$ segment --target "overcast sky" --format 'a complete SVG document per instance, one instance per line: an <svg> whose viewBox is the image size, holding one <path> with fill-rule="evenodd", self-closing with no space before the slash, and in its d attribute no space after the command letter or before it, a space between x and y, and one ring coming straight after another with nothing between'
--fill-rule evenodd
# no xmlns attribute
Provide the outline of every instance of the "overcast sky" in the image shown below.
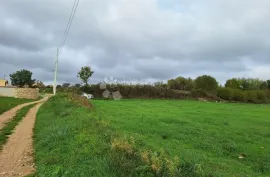
<svg viewBox="0 0 270 177"><path fill-rule="evenodd" d="M264 0L81 0L79 5L66 43L59 58L59 83L68 82L75 83L79 82L76 76L81 67L87 65L92 67L94 71L93 80L102 80L106 77L112 77L120 79L125 77L136 80L165 80L179 76L190 77L194 78L200 75L207 74L214 76L221 83L231 77L257 77L261 79L270 79L270 0ZM27 69L33 71L35 79L48 83L52 83L56 49L60 44L73 4L74 0L1 0L0 5L0 78L20 69Z"/></svg>

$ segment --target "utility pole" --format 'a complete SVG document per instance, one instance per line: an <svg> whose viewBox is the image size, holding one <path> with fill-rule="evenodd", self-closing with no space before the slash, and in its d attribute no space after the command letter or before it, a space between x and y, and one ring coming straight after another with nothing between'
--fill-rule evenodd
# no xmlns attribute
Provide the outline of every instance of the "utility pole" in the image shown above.
<svg viewBox="0 0 270 177"><path fill-rule="evenodd" d="M59 48L57 48L56 60L55 63L54 78L54 83L53 90L54 96L56 94L57 80L57 76L58 66L58 62Z"/></svg>

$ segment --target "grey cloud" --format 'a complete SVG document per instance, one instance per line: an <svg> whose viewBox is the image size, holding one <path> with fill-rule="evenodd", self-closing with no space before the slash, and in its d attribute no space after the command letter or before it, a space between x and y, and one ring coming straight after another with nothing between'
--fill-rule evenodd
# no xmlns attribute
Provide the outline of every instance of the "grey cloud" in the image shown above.
<svg viewBox="0 0 270 177"><path fill-rule="evenodd" d="M95 71L93 81L109 76L120 77L130 77L138 79L147 79L164 80L181 75L195 77L201 74L211 74L222 82L231 76L257 76L265 79L266 69L270 64L270 41L270 25L269 21L270 11L270 2L266 0L257 1L253 0L226 1L220 0L193 1L181 0L135 0L127 1L117 0L113 1L107 0L81 0L66 44L59 58L59 82L78 82L76 74L82 65L90 65ZM36 72L37 77L48 82L52 79L51 73L54 68L55 52L57 47L61 40L67 20L74 0L42 0L38 1L30 0L21 1L15 0L3 1L0 10L0 74L6 74L5 65L10 65L10 70L25 67ZM260 71L262 67L264 65L264 70Z"/></svg>

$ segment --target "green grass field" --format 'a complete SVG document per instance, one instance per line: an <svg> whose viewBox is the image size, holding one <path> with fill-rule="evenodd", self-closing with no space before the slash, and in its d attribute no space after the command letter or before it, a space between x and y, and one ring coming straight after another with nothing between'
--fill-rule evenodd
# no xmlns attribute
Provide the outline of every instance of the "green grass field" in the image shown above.
<svg viewBox="0 0 270 177"><path fill-rule="evenodd" d="M205 171L217 176L221 175L228 176L245 176L245 174L250 174L250 176L263 175L270 176L270 106L266 105L240 104L230 104L192 101L168 100L123 100L121 101L94 101L100 117L105 120L109 121L109 124L118 131L134 137L139 143L141 148L156 150L164 149L170 156L178 156L184 162L200 164ZM243 159L238 159L241 152L247 156Z"/></svg>
<svg viewBox="0 0 270 177"><path fill-rule="evenodd" d="M20 104L22 104L28 102L34 101L36 100L22 99L15 98L9 97L0 97L0 114L2 114L2 113L7 111L12 108Z"/></svg>
<svg viewBox="0 0 270 177"><path fill-rule="evenodd" d="M173 159L176 155L179 159L178 176L270 176L270 105L232 104L178 100L123 100L119 101L99 100L92 101L95 107L93 111L87 111L86 109L67 102L65 98L56 97L43 105L38 114L35 130L35 145L37 172L37 176L165 176L174 176L167 173L154 174L141 169L145 168L135 156L148 149L155 153L164 152L168 159ZM136 152L131 156L112 151L112 142L115 137L135 140ZM244 159L239 158L239 154L244 154ZM126 149L131 147L124 143ZM139 164L141 168L136 168Z"/></svg>

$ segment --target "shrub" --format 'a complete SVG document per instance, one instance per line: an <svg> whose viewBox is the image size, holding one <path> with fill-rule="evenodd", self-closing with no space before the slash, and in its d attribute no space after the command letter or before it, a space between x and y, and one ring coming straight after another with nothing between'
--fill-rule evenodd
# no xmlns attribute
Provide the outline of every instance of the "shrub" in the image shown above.
<svg viewBox="0 0 270 177"><path fill-rule="evenodd" d="M237 89L233 89L233 93L232 98L233 101L246 102L247 100L247 96L245 92L241 90Z"/></svg>
<svg viewBox="0 0 270 177"><path fill-rule="evenodd" d="M267 92L266 91L258 90L257 93L257 100L261 103L265 103L267 100Z"/></svg>
<svg viewBox="0 0 270 177"><path fill-rule="evenodd" d="M267 92L267 98L270 99L270 90L268 91Z"/></svg>
<svg viewBox="0 0 270 177"><path fill-rule="evenodd" d="M201 89L193 89L191 92L192 96L197 98L200 97L207 97L207 93Z"/></svg>
<svg viewBox="0 0 270 177"><path fill-rule="evenodd" d="M83 106L90 109L92 108L92 104L90 102L86 97L79 95L75 93L69 93L68 95L68 99L72 102L78 105Z"/></svg>
<svg viewBox="0 0 270 177"><path fill-rule="evenodd" d="M163 87L151 85L122 85L124 84L111 85L107 84L105 88L111 92L111 96L113 91L114 92L119 91L121 94L123 98L154 98L159 99L164 98L177 99L181 98L181 99L189 97L190 95L183 93L176 92L173 90L166 87ZM100 89L100 84L96 84L96 85L87 86L83 86L80 90L86 93L90 93L94 95L95 98L104 98L102 94L105 90L106 89Z"/></svg>
<svg viewBox="0 0 270 177"><path fill-rule="evenodd" d="M235 89L241 89L240 84L240 83L239 79L233 78L232 79L228 79L226 82L225 87Z"/></svg>
<svg viewBox="0 0 270 177"><path fill-rule="evenodd" d="M215 78L211 77L212 76L202 75L204 76L200 76L195 79L195 89L199 89L207 93L209 93L216 94L218 86L218 83Z"/></svg>
<svg viewBox="0 0 270 177"><path fill-rule="evenodd" d="M247 93L247 101L253 103L258 103L257 92L256 90L253 90L245 92Z"/></svg>
<svg viewBox="0 0 270 177"><path fill-rule="evenodd" d="M179 90L191 91L193 89L194 85L194 83L192 79L190 78L178 77L175 79L168 80L168 83L167 84L170 89Z"/></svg>
<svg viewBox="0 0 270 177"><path fill-rule="evenodd" d="M228 101L232 100L233 96L233 90L231 88L227 88L221 87L222 88L218 88L217 92L217 96L225 100L229 100Z"/></svg>

